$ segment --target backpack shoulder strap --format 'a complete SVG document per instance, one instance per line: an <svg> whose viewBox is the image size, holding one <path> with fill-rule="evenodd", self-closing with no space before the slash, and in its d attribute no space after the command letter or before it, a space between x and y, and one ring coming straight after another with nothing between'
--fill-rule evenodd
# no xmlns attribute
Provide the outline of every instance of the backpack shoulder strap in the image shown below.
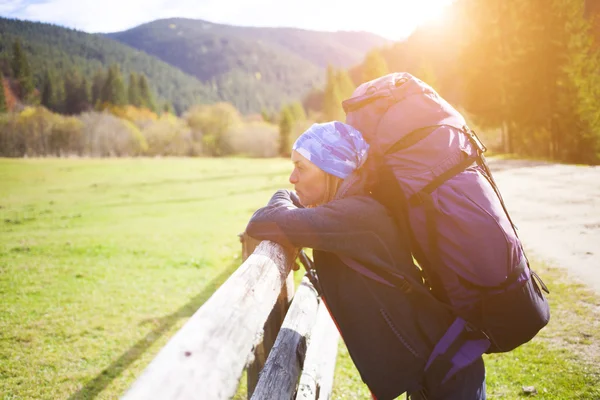
<svg viewBox="0 0 600 400"><path fill-rule="evenodd" d="M442 337L435 346L425 366L425 377L426 387L434 388L444 383L457 372L474 362L486 352L490 346L491 342L484 332L472 326L462 318L457 317Z"/></svg>

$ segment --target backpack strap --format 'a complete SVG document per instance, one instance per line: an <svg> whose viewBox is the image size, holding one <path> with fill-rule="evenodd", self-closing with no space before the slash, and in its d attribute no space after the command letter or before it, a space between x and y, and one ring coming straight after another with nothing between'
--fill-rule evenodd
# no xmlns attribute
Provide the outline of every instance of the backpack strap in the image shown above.
<svg viewBox="0 0 600 400"><path fill-rule="evenodd" d="M444 265L439 255L437 240L437 233L435 220L435 216L437 212L432 198L431 193L448 180L462 172L474 164L476 164L482 169L482 174L490 184L495 192L510 223L517 237L518 237L517 229L510 216L506 207L503 199L483 154L487 149L471 128L465 126L460 129L470 140L473 145L476 149L476 155L466 158L461 162L438 176L418 192L412 195L409 199L408 203L413 207L421 205L425 207L427 229L430 246L430 250L429 259L436 265ZM504 282L496 287L485 289L503 289L515 282L528 266L528 261L519 264L511 273ZM435 130L439 127L447 125L429 126L421 129L425 131L431 133L431 129ZM415 137L421 139L426 137L426 133L417 133ZM410 140L411 145L415 143L414 140ZM543 286L545 291L547 291L544 284ZM439 287L438 291L443 289ZM408 136L412 136L411 132ZM396 148L396 144L392 147Z"/></svg>
<svg viewBox="0 0 600 400"><path fill-rule="evenodd" d="M429 183L420 191L412 195L409 201L409 205L416 206L431 200L431 193L448 180L462 172L470 166L478 161L479 155L467 158L457 165L441 174Z"/></svg>
<svg viewBox="0 0 600 400"><path fill-rule="evenodd" d="M424 139L430 134L438 128L446 126L451 127L455 126L444 124L439 124L437 125L432 125L419 128L410 132L404 136L390 147L385 153L386 155L400 151L410 147L416 144L420 141Z"/></svg>
<svg viewBox="0 0 600 400"><path fill-rule="evenodd" d="M311 283L315 289L318 297L322 297L323 291L314 267L314 262L306 254L303 249L300 249L298 256L299 259L306 271L306 275Z"/></svg>
<svg viewBox="0 0 600 400"><path fill-rule="evenodd" d="M456 373L471 364L484 354L490 346L491 342L484 332L472 326L462 318L457 317L442 337L435 346L425 366L425 387L434 388L444 383Z"/></svg>

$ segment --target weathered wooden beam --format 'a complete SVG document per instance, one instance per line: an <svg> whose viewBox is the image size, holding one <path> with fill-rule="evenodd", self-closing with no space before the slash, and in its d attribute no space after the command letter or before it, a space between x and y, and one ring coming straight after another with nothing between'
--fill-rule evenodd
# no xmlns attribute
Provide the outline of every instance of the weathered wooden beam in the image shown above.
<svg viewBox="0 0 600 400"><path fill-rule="evenodd" d="M238 234L239 239L242 244L242 260L245 261L254 251L261 241L250 236L245 232Z"/></svg>
<svg viewBox="0 0 600 400"><path fill-rule="evenodd" d="M263 328L262 334L260 334L257 341L254 345L250 358L251 360L248 364L246 377L247 381L247 397L251 398L259 378L259 375L265 364L268 355L274 344L290 304L294 295L294 277L292 272L290 272L278 298ZM239 235L242 246L242 259L245 261L254 251L260 241L250 236L245 232Z"/></svg>
<svg viewBox="0 0 600 400"><path fill-rule="evenodd" d="M339 338L339 333L324 303L320 302L315 324L311 332L306 356L297 391L296 400L326 400L331 398Z"/></svg>
<svg viewBox="0 0 600 400"><path fill-rule="evenodd" d="M279 334L275 343L260 374L258 383L251 398L253 400L277 399L282 400L291 399L295 393L299 377L304 361L306 351L307 337L315 322L318 308L317 293L305 276L302 281L296 293L281 327Z"/></svg>
<svg viewBox="0 0 600 400"><path fill-rule="evenodd" d="M264 240L254 252L168 342L132 386L123 398L127 400L142 399L191 399L212 400L229 399L236 393L238 384L249 354L257 334L262 328L276 301L290 271L293 259L280 245Z"/></svg>

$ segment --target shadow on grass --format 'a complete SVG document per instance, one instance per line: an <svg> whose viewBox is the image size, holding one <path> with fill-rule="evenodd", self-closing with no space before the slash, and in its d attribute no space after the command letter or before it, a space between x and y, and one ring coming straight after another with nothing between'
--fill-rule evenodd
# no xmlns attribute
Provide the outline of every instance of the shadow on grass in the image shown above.
<svg viewBox="0 0 600 400"><path fill-rule="evenodd" d="M186 304L171 314L157 319L158 322L155 328L126 351L109 366L82 388L68 398L70 400L77 400L94 398L135 361L166 332L171 329L176 322L182 318L186 318L191 317L242 263L241 258L237 258L225 270L206 285L202 291L194 297Z"/></svg>

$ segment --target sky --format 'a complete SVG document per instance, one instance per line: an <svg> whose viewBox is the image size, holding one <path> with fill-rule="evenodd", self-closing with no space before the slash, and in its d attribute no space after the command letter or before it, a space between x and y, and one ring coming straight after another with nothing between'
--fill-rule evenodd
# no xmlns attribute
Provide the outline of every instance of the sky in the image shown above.
<svg viewBox="0 0 600 400"><path fill-rule="evenodd" d="M349 0L0 0L0 16L33 21L47 22L92 33L99 32L104 33L122 31L152 20L175 17L181 17L206 20L211 22L245 26L294 27L312 30L329 31L346 30L371 32L392 40L400 40L406 37L421 23L433 23L443 17L443 8L454 0L370 0L361 2Z"/></svg>

